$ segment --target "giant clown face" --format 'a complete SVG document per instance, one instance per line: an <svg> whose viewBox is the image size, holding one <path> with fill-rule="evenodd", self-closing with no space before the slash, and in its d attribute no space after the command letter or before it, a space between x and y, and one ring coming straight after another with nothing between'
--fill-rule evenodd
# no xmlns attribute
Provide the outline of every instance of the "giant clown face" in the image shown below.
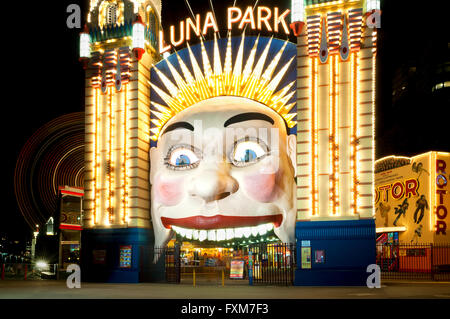
<svg viewBox="0 0 450 319"><path fill-rule="evenodd" d="M262 235L273 228L274 233L284 242L295 242L294 234L296 215L294 196L295 156L296 140L295 135L288 136L283 118L274 111L260 103L246 98L227 96L221 96L202 101L182 111L169 120L162 130L156 147L151 149L151 211L155 235L155 246L164 247L172 236L174 231L188 239L220 241L235 238Z"/></svg>

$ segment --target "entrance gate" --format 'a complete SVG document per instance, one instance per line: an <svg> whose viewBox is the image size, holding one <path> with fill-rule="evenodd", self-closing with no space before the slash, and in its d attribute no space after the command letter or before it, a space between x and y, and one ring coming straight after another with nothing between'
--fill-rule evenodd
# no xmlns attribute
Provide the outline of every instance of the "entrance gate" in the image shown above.
<svg viewBox="0 0 450 319"><path fill-rule="evenodd" d="M141 247L141 256L147 256L145 260L142 257L140 266L141 270L140 282L157 282L180 283L180 250L179 246L174 246L172 247Z"/></svg>
<svg viewBox="0 0 450 319"><path fill-rule="evenodd" d="M277 244L262 243L249 246L249 264L252 264L251 266L253 271L253 284L294 285L294 275L296 267L296 253L295 244L275 243ZM250 253L252 256L252 262L250 263Z"/></svg>
<svg viewBox="0 0 450 319"><path fill-rule="evenodd" d="M165 273L166 281L170 283L180 283L181 279L180 272L180 246L176 245L172 247L166 247L164 251L165 265Z"/></svg>
<svg viewBox="0 0 450 319"><path fill-rule="evenodd" d="M283 285L288 286L294 284L294 277L296 266L296 248L295 244L276 243L260 243L248 246L246 250L248 255L248 267L252 268L253 284L276 285ZM165 268L165 281L171 283L181 283L181 269L180 246L176 246L160 248L155 251L164 261Z"/></svg>

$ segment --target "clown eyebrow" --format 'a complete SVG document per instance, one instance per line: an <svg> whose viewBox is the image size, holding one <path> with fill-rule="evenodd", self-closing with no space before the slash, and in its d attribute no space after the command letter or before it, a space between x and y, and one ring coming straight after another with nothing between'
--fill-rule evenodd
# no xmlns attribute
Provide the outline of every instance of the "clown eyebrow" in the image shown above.
<svg viewBox="0 0 450 319"><path fill-rule="evenodd" d="M186 122L176 122L178 123L174 123L168 126L161 135L162 135L169 132L180 128L184 128L189 130L194 131L194 128L190 123Z"/></svg>
<svg viewBox="0 0 450 319"><path fill-rule="evenodd" d="M224 127L226 127L232 124L233 124L245 121L254 120L263 120L269 122L273 125L274 124L274 120L270 117L264 114L260 113L252 112L247 112L249 113L244 113L236 115L230 118L224 123Z"/></svg>

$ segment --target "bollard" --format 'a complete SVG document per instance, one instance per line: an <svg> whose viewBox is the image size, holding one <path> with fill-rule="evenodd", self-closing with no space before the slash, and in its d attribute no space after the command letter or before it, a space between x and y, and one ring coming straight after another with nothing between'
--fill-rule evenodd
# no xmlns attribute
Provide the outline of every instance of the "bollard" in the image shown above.
<svg viewBox="0 0 450 319"><path fill-rule="evenodd" d="M195 273L195 267L193 270L193 286L195 287L196 286Z"/></svg>
<svg viewBox="0 0 450 319"><path fill-rule="evenodd" d="M5 264L2 264L2 266L1 279L4 280L5 274Z"/></svg>
<svg viewBox="0 0 450 319"><path fill-rule="evenodd" d="M224 286L224 271L222 268L222 286Z"/></svg>
<svg viewBox="0 0 450 319"><path fill-rule="evenodd" d="M25 264L24 276L24 280L27 280L27 272L28 268L27 270L27 264Z"/></svg>

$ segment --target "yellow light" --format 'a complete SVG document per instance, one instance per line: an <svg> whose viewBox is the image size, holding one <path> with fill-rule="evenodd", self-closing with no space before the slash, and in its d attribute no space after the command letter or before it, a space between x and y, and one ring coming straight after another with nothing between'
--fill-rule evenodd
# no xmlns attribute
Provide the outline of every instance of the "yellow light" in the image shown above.
<svg viewBox="0 0 450 319"><path fill-rule="evenodd" d="M311 117L310 126L311 124L310 131L310 139L311 143L310 154L310 159L311 167L310 171L311 201L310 203L311 207L311 216L315 215L315 150L316 146L315 133L315 105L314 101L315 97L315 58L309 59L310 65L310 109L310 119Z"/></svg>
<svg viewBox="0 0 450 319"><path fill-rule="evenodd" d="M355 123L355 146L354 144L355 152L355 172L354 176L355 198L355 205L356 213L359 213L359 198L360 200L359 191L359 169L358 165L360 161L360 153L358 150L359 138L360 134L359 119L359 104L360 100L359 95L360 90L359 63L358 64L359 59L358 52L355 52L355 68L354 66L355 77L354 82L355 86L355 90L354 94L355 94L354 106L355 108L354 112L355 118L354 117Z"/></svg>
<svg viewBox="0 0 450 319"><path fill-rule="evenodd" d="M232 69L232 57L231 36L231 32L228 33L228 38L226 50L226 54L224 64L224 87L225 91L229 91L230 90Z"/></svg>
<svg viewBox="0 0 450 319"><path fill-rule="evenodd" d="M329 126L329 132L330 132L328 141L329 165L328 171L329 177L329 211L333 215L335 214L334 195L335 195L334 184L334 129L334 96L333 98L334 92L334 56L330 54L328 62L329 70L329 106L328 110Z"/></svg>
<svg viewBox="0 0 450 319"><path fill-rule="evenodd" d="M435 210L434 206L435 202L435 197L432 197L433 192L435 195L435 192L432 185L434 184L435 178L435 169L433 169L433 173L432 171L430 175L429 173L429 181L428 179L429 187L429 197L431 200L431 202L429 206L430 211L429 216L429 223L430 231L434 231L432 216L433 215ZM428 167L433 167L433 164L430 163L435 163L435 161L433 158L433 152L429 152L429 160L430 166Z"/></svg>
<svg viewBox="0 0 450 319"><path fill-rule="evenodd" d="M96 177L96 185L97 185L96 189L95 200L96 204L95 205L96 215L95 220L95 224L97 224L101 215L100 204L100 196L101 180L100 175L101 177L100 165L101 161L100 156L100 152L102 132L100 124L101 120L101 114L100 110L101 106L101 96L100 89L96 89L97 93L96 112L96 155L95 153L96 159L95 163Z"/></svg>
<svg viewBox="0 0 450 319"><path fill-rule="evenodd" d="M315 65L314 58L309 59L311 68L310 75L310 103L311 121L310 138L311 142L310 157L311 166L310 173L311 197L311 216L315 215L315 204L314 206L315 198L314 194L315 190L314 180L315 182L315 161L314 163L315 155L315 150L314 152L316 146L315 141L315 117L314 92L315 90L314 86L315 74L314 75L315 69Z"/></svg>
<svg viewBox="0 0 450 319"><path fill-rule="evenodd" d="M328 7L340 5L345 3L346 2L350 3L353 2L357 2L361 0L340 0L338 1L327 2L321 3L308 5L304 6L306 7L306 9L314 8Z"/></svg>
<svg viewBox="0 0 450 319"><path fill-rule="evenodd" d="M112 86L110 89L110 117L111 121L110 130L110 195L109 193L110 198L110 202L109 219L112 224L114 221L115 187L115 122L116 114L115 110L116 108L114 102L113 96L113 92L114 88Z"/></svg>
<svg viewBox="0 0 450 319"><path fill-rule="evenodd" d="M98 117L98 104L99 95L98 88L94 88L94 95L93 116L94 132L93 141L93 178L92 189L93 203L92 207L93 211L92 216L92 223L94 226L97 222L97 183L98 179L97 174L97 149L98 121L97 117Z"/></svg>
<svg viewBox="0 0 450 319"><path fill-rule="evenodd" d="M376 96L376 48L373 52L372 65L372 116L371 114L372 120L372 135L371 139L372 153L372 189L373 191L375 188L375 180L374 176L375 172L374 168L375 150L375 116L376 106L375 102ZM375 199L373 197L372 202L372 216L375 216L375 210L374 203ZM377 33L376 29L374 29L375 34ZM373 45L376 47L376 43ZM374 197L374 192L373 195Z"/></svg>
<svg viewBox="0 0 450 319"><path fill-rule="evenodd" d="M219 48L217 42L217 37L215 32L214 35L214 57L213 66L214 70L213 71L214 85L215 95L218 96L223 95L224 91L224 87L225 83L223 82L221 78L223 73L222 69L220 53Z"/></svg>
<svg viewBox="0 0 450 319"><path fill-rule="evenodd" d="M352 188L352 196L353 200L352 205L352 210L355 215L358 211L358 206L357 201L358 197L358 186L357 184L358 180L357 157L357 135L358 137L357 128L357 107L358 103L357 96L358 89L357 58L357 52L351 52L351 105L351 128L352 133L351 160L351 164Z"/></svg>
<svg viewBox="0 0 450 319"><path fill-rule="evenodd" d="M318 174L317 170L318 164L318 101L318 57L311 57L312 64L311 77L311 113L312 117L311 122L311 164L311 188L312 202L311 200L312 208L312 216L316 215L318 207L317 191L318 179Z"/></svg>
<svg viewBox="0 0 450 319"><path fill-rule="evenodd" d="M110 196L111 192L111 135L111 112L112 96L111 87L107 87L107 106L106 115L107 119L106 122L107 126L106 133L107 131L106 142L106 160L107 166L109 163L109 168L107 172L106 181L106 189L105 204L105 208L107 213L104 219L107 225L110 221L110 214L111 202L110 204L111 198Z"/></svg>
<svg viewBox="0 0 450 319"><path fill-rule="evenodd" d="M376 228L376 233L394 232L402 232L407 230L407 227L405 226L398 226L396 227L380 227Z"/></svg>
<svg viewBox="0 0 450 319"><path fill-rule="evenodd" d="M128 219L128 213L127 209L128 201L128 188L127 165L127 126L128 116L127 111L128 113L127 106L127 86L129 85L125 84L123 92L124 99L123 100L123 195L122 199L123 203L123 223L126 223Z"/></svg>
<svg viewBox="0 0 450 319"><path fill-rule="evenodd" d="M330 66L332 69L332 84L331 97L332 123L331 129L332 131L332 152L331 156L332 164L332 174L333 178L332 183L333 188L332 191L333 201L332 199L333 209L333 214L338 214L339 210L339 205L338 201L339 195L339 148L338 128L339 126L338 103L337 99L338 95L337 89L338 77L338 56L332 56L332 58L330 61Z"/></svg>

